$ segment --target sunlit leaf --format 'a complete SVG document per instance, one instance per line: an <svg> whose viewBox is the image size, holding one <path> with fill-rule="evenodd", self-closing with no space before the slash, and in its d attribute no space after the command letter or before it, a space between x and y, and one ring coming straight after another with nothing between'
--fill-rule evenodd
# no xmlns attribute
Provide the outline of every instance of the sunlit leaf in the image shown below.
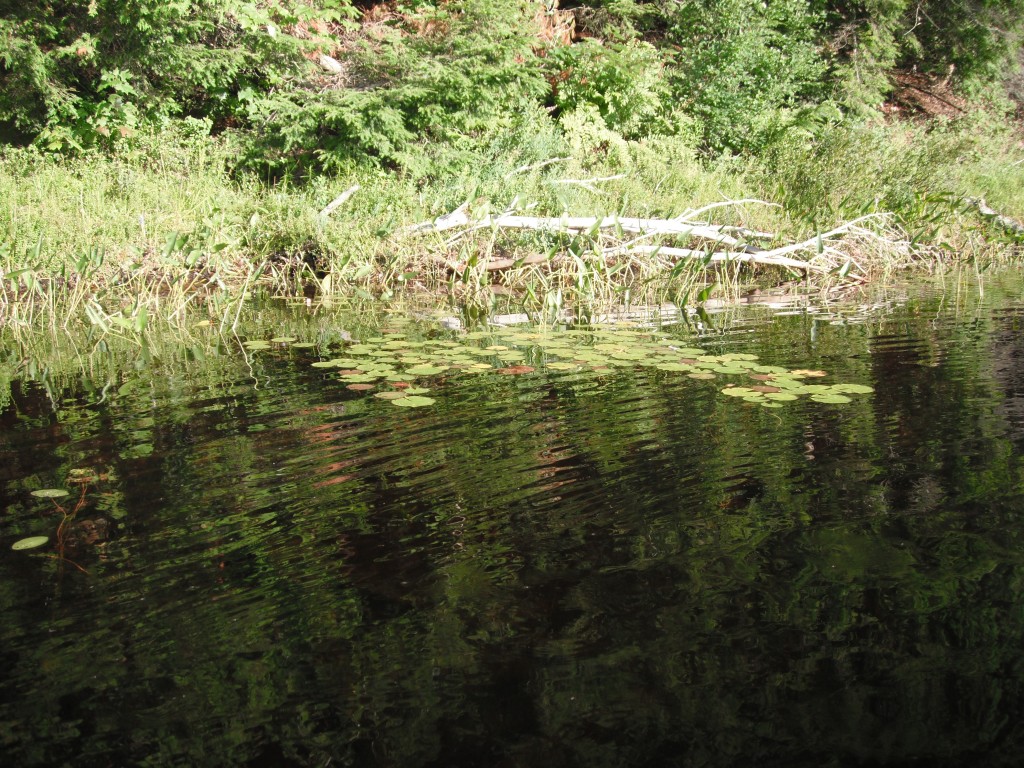
<svg viewBox="0 0 1024 768"><path fill-rule="evenodd" d="M427 376L436 375L448 370L447 366L421 365L406 368L406 373L415 376Z"/></svg>
<svg viewBox="0 0 1024 768"><path fill-rule="evenodd" d="M31 549L40 547L48 542L48 536L35 536L33 537L24 538L13 543L10 549L18 551Z"/></svg>
<svg viewBox="0 0 1024 768"><path fill-rule="evenodd" d="M831 390L832 392L842 394L867 394L872 393L875 391L871 386L860 384L850 383L848 384L840 384L832 385Z"/></svg>
<svg viewBox="0 0 1024 768"><path fill-rule="evenodd" d="M69 495L68 491L62 489L52 488L47 489L32 490L31 495L41 498L61 498Z"/></svg>
<svg viewBox="0 0 1024 768"><path fill-rule="evenodd" d="M428 397L413 395L415 396L408 396L390 401L395 405L412 408L429 406L435 403L435 399Z"/></svg>
<svg viewBox="0 0 1024 768"><path fill-rule="evenodd" d="M842 394L824 393L818 394L811 394L810 399L816 402L834 404L852 403L852 399Z"/></svg>

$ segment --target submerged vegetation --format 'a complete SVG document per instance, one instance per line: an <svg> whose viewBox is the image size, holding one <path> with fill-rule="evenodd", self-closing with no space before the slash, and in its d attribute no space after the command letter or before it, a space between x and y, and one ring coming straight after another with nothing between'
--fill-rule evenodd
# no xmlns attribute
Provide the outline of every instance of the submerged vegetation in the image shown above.
<svg viewBox="0 0 1024 768"><path fill-rule="evenodd" d="M209 321L232 328L246 296L258 290L328 299L339 294L384 297L420 290L449 292L486 306L498 291L527 311L655 300L693 306L711 296L813 275L813 288L862 281L913 265L933 270L951 259L1012 258L1024 236L1024 160L1019 121L1020 1L963 6L932 2L852 3L812 0L565 3L510 0L390 3L296 0L97 3L73 11L31 1L0 13L0 319L13 329L90 327L101 333L140 337L153 322ZM660 227L623 227L631 219L662 221ZM595 222L594 226L549 225L570 218Z"/></svg>

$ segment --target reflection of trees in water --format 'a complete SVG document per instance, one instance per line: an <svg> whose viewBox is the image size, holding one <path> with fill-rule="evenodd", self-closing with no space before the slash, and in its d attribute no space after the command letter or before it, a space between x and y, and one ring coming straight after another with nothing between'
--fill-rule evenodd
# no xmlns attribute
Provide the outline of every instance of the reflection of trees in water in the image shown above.
<svg viewBox="0 0 1024 768"><path fill-rule="evenodd" d="M714 389L643 371L609 377L479 381L415 416L356 400L310 371L269 360L261 374L273 389L220 385L211 391L168 379L91 410L58 438L72 444L61 460L77 464L89 453L112 466L109 508L125 510L105 563L90 565L91 578L65 578L51 604L33 604L23 575L5 571L0 593L8 611L0 660L11 673L1 687L0 734L22 765L55 764L70 758L123 763L354 765L783 765L1014 760L1023 736L1012 713L1021 706L1019 529L1020 463L999 410L1001 386L987 372L988 351L958 326L938 327L923 313L901 317L902 335L940 347L938 365L911 365L923 357L875 345L895 329L820 330L806 362L876 387L877 395L841 409L803 406L768 413L723 400ZM796 318L763 331L764 356L791 354L807 331ZM140 430L155 445L150 457L126 453Z"/></svg>

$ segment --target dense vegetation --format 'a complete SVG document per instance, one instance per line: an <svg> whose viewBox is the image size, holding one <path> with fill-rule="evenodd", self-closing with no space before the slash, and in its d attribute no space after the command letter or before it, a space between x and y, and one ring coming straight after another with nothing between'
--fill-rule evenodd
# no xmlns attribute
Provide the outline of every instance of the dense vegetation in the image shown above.
<svg viewBox="0 0 1024 768"><path fill-rule="evenodd" d="M724 223L762 224L777 233L803 235L868 210L893 211L912 243L948 244L958 250L1006 234L962 203L979 196L1013 218L1024 214L1024 178L1012 98L1019 93L1024 0L917 1L731 0L547 2L524 0L365 2L345 0L97 0L0 3L0 140L8 145L0 185L7 194L0 267L29 281L7 286L13 293L34 289L39 271L51 274L95 249L130 256L183 253L190 266L212 257L247 274L266 257L278 266L288 259L349 284L365 266L380 284L423 271L408 265L352 260L381 251L382 236L476 198L504 207L515 194L551 212L670 214L728 196L751 196L783 204L783 212L766 217L748 212ZM353 201L342 226L316 219L315 212L353 181L374 189L374 200ZM79 194L83 222L74 234L48 220L54 209L66 210L68 189L99 184L105 192ZM189 199L148 207L133 195L148 182L164 190L191 184ZM600 187L555 187L553 181L625 173L629 178ZM922 110L930 122L894 124L888 118ZM560 165L514 172L560 157Z"/></svg>

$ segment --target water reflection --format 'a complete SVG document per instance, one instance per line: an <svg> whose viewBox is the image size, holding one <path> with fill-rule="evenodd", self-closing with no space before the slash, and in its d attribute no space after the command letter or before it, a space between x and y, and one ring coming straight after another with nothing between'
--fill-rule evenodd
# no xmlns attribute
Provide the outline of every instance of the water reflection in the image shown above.
<svg viewBox="0 0 1024 768"><path fill-rule="evenodd" d="M439 387L433 409L407 410L346 390L300 349L244 357L229 349L122 375L101 401L100 386L16 382L0 415L0 539L0 749L14 765L147 765L616 766L1014 764L1022 745L1021 584L1022 482L1020 392L1024 392L1019 283L978 301L930 292L857 323L756 310L721 325L711 339L723 349L751 351L770 363L816 367L875 386L875 395L842 407L803 401L769 412L720 396L718 386L647 369L598 376L550 371L524 377L476 378ZM94 469L72 554L88 576L51 557L10 552L10 541L55 530L53 503L28 495L34 488L64 485L71 468Z"/></svg>

